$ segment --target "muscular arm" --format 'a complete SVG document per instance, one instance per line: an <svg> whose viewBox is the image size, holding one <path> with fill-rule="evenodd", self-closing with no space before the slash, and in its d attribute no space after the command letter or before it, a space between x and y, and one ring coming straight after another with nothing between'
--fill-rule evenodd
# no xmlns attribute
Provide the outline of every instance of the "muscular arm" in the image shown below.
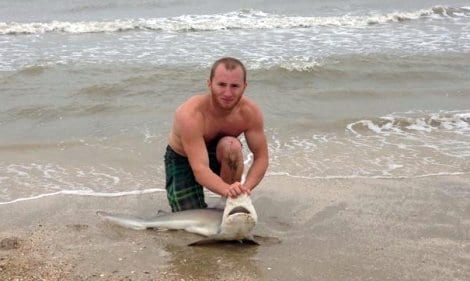
<svg viewBox="0 0 470 281"><path fill-rule="evenodd" d="M266 171L268 167L269 159L268 154L268 150L266 138L264 131L263 117L260 111L256 109L255 114L255 118L252 118L253 122L252 126L245 133L245 137L247 141L248 146L250 150L253 154L253 162L247 174L246 180L244 186L246 189L251 190L257 186L264 176Z"/></svg>
<svg viewBox="0 0 470 281"><path fill-rule="evenodd" d="M203 135L204 129L203 115L201 113L187 112L181 111L176 114L176 124L177 124L181 142L185 153L188 159L197 182L212 191L223 196L227 196L229 185L226 183L210 169L209 163L209 159L207 150Z"/></svg>

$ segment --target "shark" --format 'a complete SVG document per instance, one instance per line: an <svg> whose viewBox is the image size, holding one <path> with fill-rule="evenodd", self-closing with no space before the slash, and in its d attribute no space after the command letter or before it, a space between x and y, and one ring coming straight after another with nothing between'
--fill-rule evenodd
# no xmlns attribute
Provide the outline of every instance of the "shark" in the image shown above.
<svg viewBox="0 0 470 281"><path fill-rule="evenodd" d="M98 211L97 215L107 222L127 228L137 230L154 229L183 230L187 232L198 234L206 238L187 244L190 246L195 246L213 243L220 241L238 241L249 244L260 245L254 238L252 231L256 224L258 219L257 214L250 197L245 193L235 198L227 198L224 208L214 208L194 209L171 213L165 212L159 212L155 217L148 219L140 218L135 216L109 213L102 211Z"/></svg>

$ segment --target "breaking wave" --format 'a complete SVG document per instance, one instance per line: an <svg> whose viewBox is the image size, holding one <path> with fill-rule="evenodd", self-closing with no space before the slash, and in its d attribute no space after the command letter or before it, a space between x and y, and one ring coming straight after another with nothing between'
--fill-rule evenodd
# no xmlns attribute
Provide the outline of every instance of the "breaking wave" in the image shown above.
<svg viewBox="0 0 470 281"><path fill-rule="evenodd" d="M456 175L464 174L469 172L468 160L470 156L470 111L466 110L433 112L415 111L396 113L381 117L360 120L349 123L345 128L344 134L338 133L319 133L290 136L282 136L281 132L271 131L272 139L269 143L270 155L270 170L269 175L286 175L295 177L335 179L350 178L415 178L431 176Z"/></svg>
<svg viewBox="0 0 470 281"><path fill-rule="evenodd" d="M358 136L363 136L368 132L376 134L404 134L414 132L416 133L421 132L427 133L438 132L444 133L444 132L462 135L470 134L470 111L443 111L435 113L429 113L418 111L409 111L411 112L399 113L395 113L372 120L362 120L349 124L347 128L348 130Z"/></svg>
<svg viewBox="0 0 470 281"><path fill-rule="evenodd" d="M431 8L412 12L396 12L385 14L373 14L357 16L353 15L329 16L310 16L312 17L278 15L255 10L245 10L223 14L205 15L184 15L176 17L158 18L120 19L108 21L79 21L75 22L61 21L21 23L15 22L0 22L0 35L35 34L40 34L53 32L78 34L83 33L94 33L134 31L152 31L185 32L210 31L237 29L275 29L308 28L320 26L363 27L370 25L383 24L423 19L466 18L470 17L470 7L455 8L443 6L435 6Z"/></svg>

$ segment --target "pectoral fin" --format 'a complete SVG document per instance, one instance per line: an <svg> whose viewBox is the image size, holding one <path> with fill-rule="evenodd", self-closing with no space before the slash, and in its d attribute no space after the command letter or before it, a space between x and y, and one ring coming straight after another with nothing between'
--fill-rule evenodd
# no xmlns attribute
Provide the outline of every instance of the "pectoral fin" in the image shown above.
<svg viewBox="0 0 470 281"><path fill-rule="evenodd" d="M256 240L255 241L253 237L249 238L246 238L242 240L241 239L242 243L246 244L255 245L259 246L260 245Z"/></svg>
<svg viewBox="0 0 470 281"><path fill-rule="evenodd" d="M212 238L207 238L209 239L204 239L193 242L187 245L190 246L198 246L212 244L221 242L221 240L214 239Z"/></svg>
<svg viewBox="0 0 470 281"><path fill-rule="evenodd" d="M233 243L251 245L260 245L259 243L255 241L253 237L247 238L240 240L222 240L215 235L215 236L208 237L208 238L196 241L192 243L188 244L188 246L200 246L218 243Z"/></svg>

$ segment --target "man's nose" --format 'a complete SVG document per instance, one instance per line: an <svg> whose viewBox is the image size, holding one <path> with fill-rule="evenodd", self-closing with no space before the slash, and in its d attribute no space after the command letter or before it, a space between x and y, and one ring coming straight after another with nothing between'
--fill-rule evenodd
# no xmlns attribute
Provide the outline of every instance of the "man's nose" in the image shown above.
<svg viewBox="0 0 470 281"><path fill-rule="evenodd" d="M232 95L233 93L233 89L229 86L224 86L223 89L223 94L226 95Z"/></svg>

